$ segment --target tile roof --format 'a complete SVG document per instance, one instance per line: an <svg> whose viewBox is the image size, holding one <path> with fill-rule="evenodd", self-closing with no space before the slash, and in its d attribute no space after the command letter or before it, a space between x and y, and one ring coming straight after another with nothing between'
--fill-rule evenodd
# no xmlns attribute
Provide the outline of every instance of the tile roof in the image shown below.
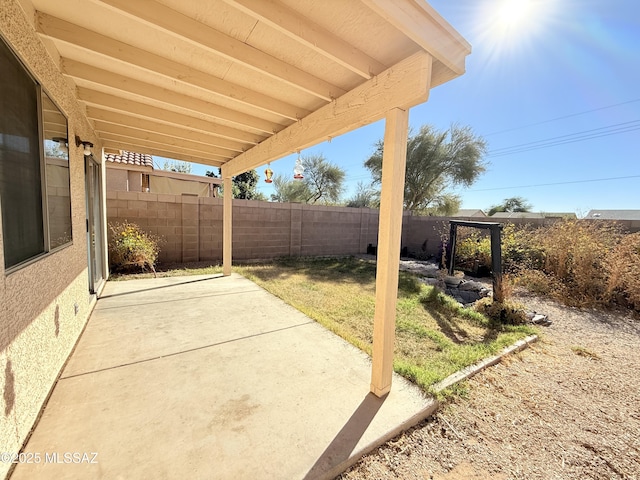
<svg viewBox="0 0 640 480"><path fill-rule="evenodd" d="M153 159L151 155L132 152L122 150L120 155L110 153L106 153L105 156L106 161L115 163L148 167L153 168Z"/></svg>

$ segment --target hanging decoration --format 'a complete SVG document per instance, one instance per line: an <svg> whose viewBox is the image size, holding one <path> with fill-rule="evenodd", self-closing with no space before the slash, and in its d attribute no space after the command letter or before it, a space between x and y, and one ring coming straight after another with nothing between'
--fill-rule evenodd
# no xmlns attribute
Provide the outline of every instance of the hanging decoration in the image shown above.
<svg viewBox="0 0 640 480"><path fill-rule="evenodd" d="M270 164L268 164L268 165L264 173L265 173L265 182L268 183L272 183L273 172L270 168Z"/></svg>
<svg viewBox="0 0 640 480"><path fill-rule="evenodd" d="M300 155L300 153L298 150L298 157L296 161L296 163L293 170L294 174L293 178L296 180L301 180L304 178L303 173L304 173L304 169Z"/></svg>

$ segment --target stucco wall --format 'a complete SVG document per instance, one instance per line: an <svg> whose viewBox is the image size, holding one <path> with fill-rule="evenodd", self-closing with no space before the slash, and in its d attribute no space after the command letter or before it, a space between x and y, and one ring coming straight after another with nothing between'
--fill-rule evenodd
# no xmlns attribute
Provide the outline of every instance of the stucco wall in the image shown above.
<svg viewBox="0 0 640 480"><path fill-rule="evenodd" d="M9 274L5 270L0 248L0 392L0 451L17 451L25 440L55 379L63 365L89 315L91 302L88 286L85 218L84 157L81 150L70 141L70 184L73 243L53 253L45 255L33 262ZM60 108L68 119L69 138L73 139L76 135L95 144L94 152L101 152L101 146L83 114L72 90L32 27L33 13L25 14L17 0L0 0L0 34L27 67L49 96ZM0 478L5 475L10 465L0 463ZM2 246L2 235L0 231L0 247Z"/></svg>
<svg viewBox="0 0 640 480"><path fill-rule="evenodd" d="M127 170L110 168L106 168L106 185L107 191L128 191L128 174Z"/></svg>

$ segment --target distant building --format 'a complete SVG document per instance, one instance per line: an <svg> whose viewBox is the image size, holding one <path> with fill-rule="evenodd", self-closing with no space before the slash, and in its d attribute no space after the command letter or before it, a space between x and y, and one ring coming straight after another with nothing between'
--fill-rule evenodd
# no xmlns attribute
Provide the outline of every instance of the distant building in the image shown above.
<svg viewBox="0 0 640 480"><path fill-rule="evenodd" d="M201 197L218 197L218 187L222 184L222 179L176 172L154 169L152 156L128 151L119 151L110 153L105 152L106 184L107 191L130 191L180 195L185 194L197 195Z"/></svg>
<svg viewBox="0 0 640 480"><path fill-rule="evenodd" d="M576 214L572 212L497 212L489 218L518 218L541 219L558 219L563 218L574 219L578 218Z"/></svg>
<svg viewBox="0 0 640 480"><path fill-rule="evenodd" d="M460 209L454 214L450 216L453 217L487 217L487 216L483 210L479 209Z"/></svg>
<svg viewBox="0 0 640 480"><path fill-rule="evenodd" d="M640 210L635 210L627 209L625 210L590 210L585 218L589 219L612 220L621 220L640 221Z"/></svg>

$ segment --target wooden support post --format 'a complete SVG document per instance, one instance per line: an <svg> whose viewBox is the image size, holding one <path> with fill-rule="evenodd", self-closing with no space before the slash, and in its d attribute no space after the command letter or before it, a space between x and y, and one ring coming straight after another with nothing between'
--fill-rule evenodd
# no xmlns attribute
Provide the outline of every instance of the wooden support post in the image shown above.
<svg viewBox="0 0 640 480"><path fill-rule="evenodd" d="M408 125L408 111L395 108L387 113L386 120L382 169L382 179L377 257L376 298L374 321L371 392L380 398L390 391L392 381L396 310L403 211L404 183L405 175Z"/></svg>
<svg viewBox="0 0 640 480"><path fill-rule="evenodd" d="M227 276L231 275L232 265L232 201L233 197L232 188L232 177L225 174L224 167L222 171L224 192L223 201L223 275Z"/></svg>
<svg viewBox="0 0 640 480"><path fill-rule="evenodd" d="M491 247L492 269L493 291L493 301L502 303L504 299L502 280L501 232L502 226L500 225L491 226L490 233L491 231Z"/></svg>

